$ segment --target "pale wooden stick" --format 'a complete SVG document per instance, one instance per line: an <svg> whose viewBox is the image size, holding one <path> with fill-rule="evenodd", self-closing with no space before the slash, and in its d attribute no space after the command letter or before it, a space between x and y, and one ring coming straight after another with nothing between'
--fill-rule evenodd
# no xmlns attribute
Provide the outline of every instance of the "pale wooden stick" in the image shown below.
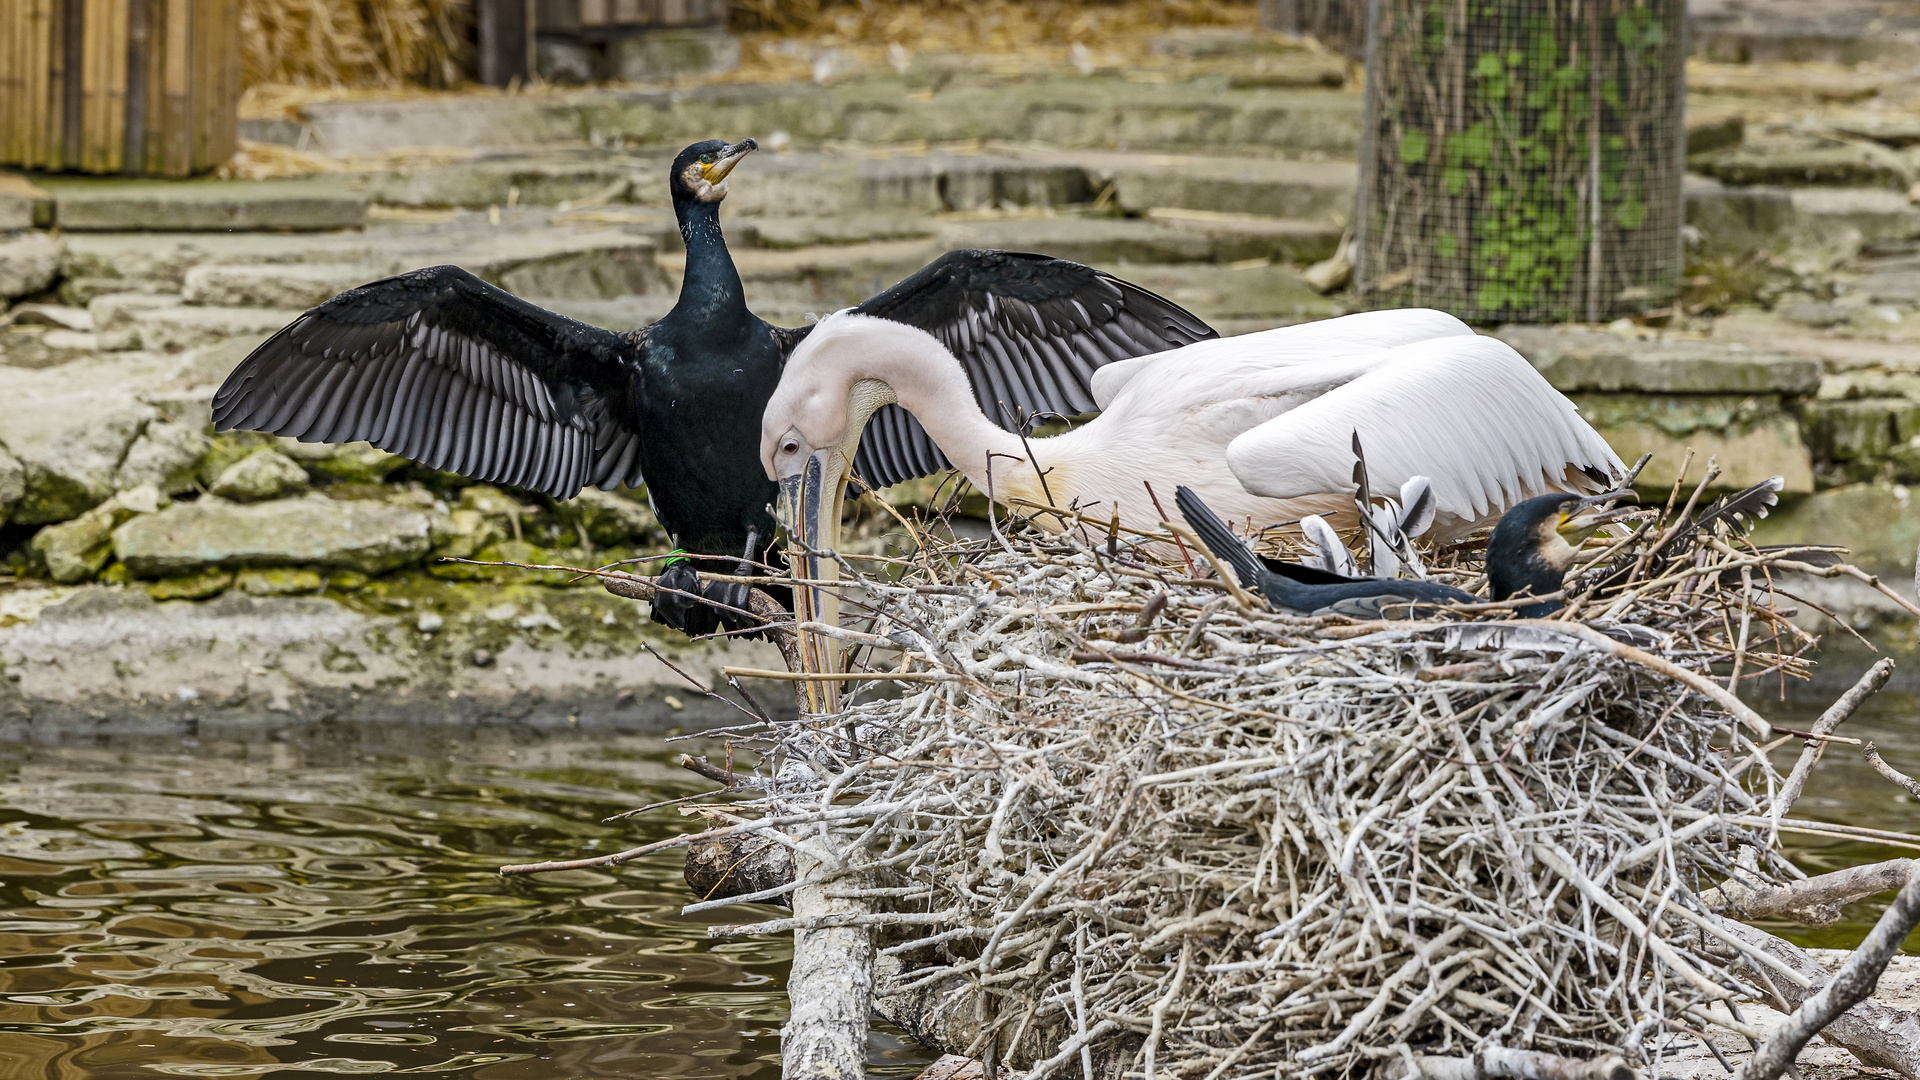
<svg viewBox="0 0 1920 1080"><path fill-rule="evenodd" d="M1920 782L1900 772L1884 761L1872 742L1867 742L1865 749L1865 756L1870 765L1881 775L1915 796L1920 798Z"/></svg>
<svg viewBox="0 0 1920 1080"><path fill-rule="evenodd" d="M1884 686L1895 667L1890 657L1878 661L1818 719L1812 730L1815 735L1829 735L1855 711L1865 700ZM1779 795L1774 801L1769 814L1774 824L1770 827L1769 844L1777 836L1780 820L1800 796L1812 769L1825 749L1821 743L1811 741L1796 762Z"/></svg>

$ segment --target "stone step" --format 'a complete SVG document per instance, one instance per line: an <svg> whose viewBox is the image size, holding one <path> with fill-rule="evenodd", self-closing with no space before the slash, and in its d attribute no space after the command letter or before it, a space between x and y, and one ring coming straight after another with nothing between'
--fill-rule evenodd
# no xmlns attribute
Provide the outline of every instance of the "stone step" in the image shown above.
<svg viewBox="0 0 1920 1080"><path fill-rule="evenodd" d="M147 351L175 353L232 340L244 341L250 349L303 314L300 309L276 309L253 307L223 307L182 305L135 312L130 315L134 334L140 348Z"/></svg>
<svg viewBox="0 0 1920 1080"><path fill-rule="evenodd" d="M1576 327L1508 326L1496 332L1580 406L1583 414L1625 461L1652 453L1646 476L1676 477L1689 449L1697 462L1714 457L1722 471L1716 486L1735 490L1779 474L1789 494L1815 490L1814 464L1791 401L1817 390L1823 369L1817 360L1729 343L1615 334Z"/></svg>
<svg viewBox="0 0 1920 1080"><path fill-rule="evenodd" d="M310 179L262 181L73 179L63 178L45 180L43 185L54 200L54 218L65 232L152 230L174 232L217 231L324 231L359 227L365 220L366 198L331 179Z"/></svg>
<svg viewBox="0 0 1920 1080"><path fill-rule="evenodd" d="M387 275L386 267L363 264L314 263L254 265L207 264L194 267L185 276L181 295L188 304L220 307L274 308L300 310L313 307L340 293Z"/></svg>
<svg viewBox="0 0 1920 1080"><path fill-rule="evenodd" d="M1920 58L1920 10L1910 3L1889 4L1881 0L1693 0L1688 5L1689 46L1694 54L1718 61L1745 62L1776 60L1856 64L1868 61L1911 62Z"/></svg>
<svg viewBox="0 0 1920 1080"><path fill-rule="evenodd" d="M1358 178L1358 165L1350 161L1296 161L1262 158L1144 154L1091 151L1070 153L1032 150L1032 158L1053 163L1073 163L1086 170L1096 191L1112 187L1112 199L1124 210L1143 213L1155 208L1174 208L1299 220L1344 221L1351 215Z"/></svg>
<svg viewBox="0 0 1920 1080"><path fill-rule="evenodd" d="M120 233L71 236L66 269L78 303L116 292L187 291L196 302L220 305L306 307L351 286L409 269L440 264L456 264L516 294L594 298L663 292L668 284L654 259L659 247L651 236L606 225L548 225L544 214L528 213L494 228L484 215L462 215L432 228L394 227L346 233L308 235Z"/></svg>
<svg viewBox="0 0 1920 1080"><path fill-rule="evenodd" d="M827 312L856 304L925 265L945 249L931 239L907 239L782 250L750 249L732 252L750 303L778 305ZM666 271L676 291L685 263L684 252L660 255L659 263Z"/></svg>
<svg viewBox="0 0 1920 1080"><path fill-rule="evenodd" d="M1074 148L1214 148L1231 145L1285 147L1294 152L1351 153L1359 140L1361 99L1354 91L1286 88L1227 88L1219 78L1167 84L1108 77L1043 77L999 84L959 80L936 93L917 92L906 80L890 76L858 79L829 86L736 84L681 90L594 89L563 94L506 96L493 92L447 94L402 101L338 101L306 105L299 125L256 125L249 137L264 136L324 152L361 155L405 147L511 148L609 142L677 148L702 138L764 136L780 130L807 147L834 140L872 144L945 143L975 140L1032 141Z"/></svg>
<svg viewBox="0 0 1920 1080"><path fill-rule="evenodd" d="M854 305L902 279L948 249L983 246L982 240L1007 241L1004 245L1083 261L1168 296L1204 318L1254 319L1260 328L1341 313L1338 305L1308 290L1295 270L1260 257L1230 264L1207 261L1215 241L1154 222L1107 219L1037 218L947 225L939 237L779 250L737 250L733 252L751 306L799 312L827 312ZM662 254L660 263L675 282L684 267L683 253ZM1179 261L1137 256L1180 255ZM991 223L991 235L972 226ZM1144 233L1158 233L1150 243L1139 239Z"/></svg>
<svg viewBox="0 0 1920 1080"><path fill-rule="evenodd" d="M552 206L575 201L625 197L626 188L643 173L658 176L664 187L667 159L662 159L655 170L651 161L638 163L622 155L583 151L556 155L515 156L450 162L436 165L408 166L349 174L341 180L375 204L425 207Z"/></svg>
<svg viewBox="0 0 1920 1080"><path fill-rule="evenodd" d="M1689 158L1688 170L1734 185L1751 185L1881 187L1903 192L1912 184L1917 169L1902 153L1882 146L1862 142L1849 145L1782 148L1751 145Z"/></svg>
<svg viewBox="0 0 1920 1080"><path fill-rule="evenodd" d="M17 230L50 227L53 223L53 205L51 196L46 191L17 174L0 172L0 233Z"/></svg>
<svg viewBox="0 0 1920 1080"><path fill-rule="evenodd" d="M1735 186L1696 175L1686 178L1686 222L1698 230L1707 249L1732 254L1761 250L1780 250L1796 242L1828 247L1851 231L1857 232L1861 244L1881 244L1920 238L1920 209L1899 192L1883 187L1819 187L1791 188L1767 185Z"/></svg>
<svg viewBox="0 0 1920 1080"><path fill-rule="evenodd" d="M1259 259L1291 263L1309 263L1331 255L1343 232L1340 225L1160 208L1139 219L1100 217L1013 218L950 222L942 226L938 241L948 248L970 247L1027 250L1087 263L1228 263Z"/></svg>

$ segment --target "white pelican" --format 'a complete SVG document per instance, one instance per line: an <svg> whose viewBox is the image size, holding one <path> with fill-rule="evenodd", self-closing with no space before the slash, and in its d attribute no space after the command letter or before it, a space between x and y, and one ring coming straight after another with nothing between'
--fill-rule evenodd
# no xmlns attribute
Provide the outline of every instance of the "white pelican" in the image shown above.
<svg viewBox="0 0 1920 1080"><path fill-rule="evenodd" d="M1312 512L1353 517L1353 436L1364 444L1371 490L1395 491L1417 474L1430 478L1440 539L1461 536L1532 495L1602 491L1625 472L1622 462L1576 410L1513 349L1436 310L1413 309L1365 313L1233 338L1209 340L1103 367L1091 383L1103 414L1066 434L1030 440L996 425L982 412L959 361L931 334L904 324L845 311L824 318L792 354L762 417L761 463L781 487L788 527L803 547L819 551L836 547L842 495L868 417L894 402L913 415L952 464L990 498L1072 508L1140 530L1157 530L1164 516L1146 485L1167 501L1177 485L1191 488L1226 519L1263 525L1293 522ZM832 597L801 589L799 617L831 621ZM831 575L831 560L806 559L806 577ZM1065 527L1043 513L1043 527Z"/></svg>
<svg viewBox="0 0 1920 1080"><path fill-rule="evenodd" d="M1106 366L1092 380L1103 414L1064 435L1026 440L985 417L959 364L931 334L899 323L844 311L824 318L791 357L762 418L761 457L768 474L797 496L799 479L813 464L823 511L836 502L869 415L893 402L915 416L953 465L990 498L1070 507L1144 531L1158 528L1163 516L1145 488L1148 482L1165 498L1177 484L1192 488L1227 519L1271 525L1318 513L1352 517L1352 435L1364 444L1371 487L1394 492L1417 474L1431 478L1438 537L1454 538L1496 519L1505 509L1535 494L1602 491L1625 466L1574 407L1509 346L1436 310L1413 309L1363 313L1228 339L1209 340Z"/></svg>

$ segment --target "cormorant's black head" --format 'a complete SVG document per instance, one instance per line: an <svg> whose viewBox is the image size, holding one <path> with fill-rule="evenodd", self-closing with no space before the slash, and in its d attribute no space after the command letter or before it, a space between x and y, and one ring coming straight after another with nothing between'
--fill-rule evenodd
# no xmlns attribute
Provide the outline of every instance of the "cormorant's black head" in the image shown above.
<svg viewBox="0 0 1920 1080"><path fill-rule="evenodd" d="M681 151L674 161L670 173L670 190L676 202L688 199L717 204L727 193L726 177L745 156L758 148L756 141L750 138L731 145L721 140L709 140L693 144Z"/></svg>
<svg viewBox="0 0 1920 1080"><path fill-rule="evenodd" d="M1498 602L1520 594L1544 595L1561 590L1565 574L1576 556L1580 546L1615 515L1589 512L1595 504L1620 498L1623 493L1615 492L1593 497L1556 493L1525 500L1507 511L1498 522L1487 547L1486 562L1493 599ZM1518 609L1520 617L1540 618L1560 608L1558 601Z"/></svg>

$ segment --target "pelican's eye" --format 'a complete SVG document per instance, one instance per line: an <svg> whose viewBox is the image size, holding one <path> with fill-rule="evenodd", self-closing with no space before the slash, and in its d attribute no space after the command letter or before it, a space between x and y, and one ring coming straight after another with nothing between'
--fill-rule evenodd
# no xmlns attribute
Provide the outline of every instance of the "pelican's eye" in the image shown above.
<svg viewBox="0 0 1920 1080"><path fill-rule="evenodd" d="M700 156L698 160L701 165L711 165L715 159L713 154L707 153Z"/></svg>
<svg viewBox="0 0 1920 1080"><path fill-rule="evenodd" d="M790 440L782 444L781 450L783 454L790 454L797 453L799 448L796 442Z"/></svg>

